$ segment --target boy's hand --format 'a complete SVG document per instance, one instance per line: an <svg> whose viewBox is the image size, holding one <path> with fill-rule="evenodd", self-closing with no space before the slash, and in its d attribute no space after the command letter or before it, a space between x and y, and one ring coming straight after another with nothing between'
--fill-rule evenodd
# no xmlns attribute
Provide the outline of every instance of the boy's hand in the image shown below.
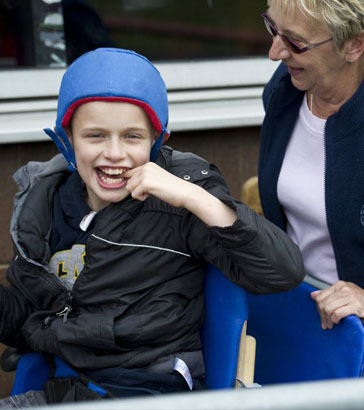
<svg viewBox="0 0 364 410"><path fill-rule="evenodd" d="M126 186L133 198L142 201L147 199L151 195L175 207L181 207L185 208L194 214L209 226L229 226L233 224L237 217L236 212L201 187L180 178L163 169L154 163L150 162L126 172L122 176L128 179Z"/></svg>
<svg viewBox="0 0 364 410"><path fill-rule="evenodd" d="M171 205L177 207L185 207L186 197L190 196L190 191L193 191L194 185L187 182L179 178L160 167L154 163L150 162L128 171L122 175L128 179L126 187L130 192L132 197L140 201L144 201L151 195L166 202Z"/></svg>
<svg viewBox="0 0 364 410"><path fill-rule="evenodd" d="M323 290L311 292L311 297L316 303L321 319L321 325L322 329L331 329L334 325L339 323L341 319L350 315L356 315L363 320L364 316L364 290L353 283L342 281L338 281L333 285Z"/></svg>

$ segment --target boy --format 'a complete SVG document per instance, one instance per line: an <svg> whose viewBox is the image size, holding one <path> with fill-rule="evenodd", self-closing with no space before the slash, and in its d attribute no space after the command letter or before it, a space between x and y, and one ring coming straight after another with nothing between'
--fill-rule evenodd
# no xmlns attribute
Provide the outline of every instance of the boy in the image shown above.
<svg viewBox="0 0 364 410"><path fill-rule="evenodd" d="M283 232L231 197L223 178L215 166L192 154L184 154L160 145L168 136L168 108L165 84L154 66L145 58L131 51L119 49L99 49L81 56L69 67L62 80L55 131L45 130L54 140L68 163L59 155L46 163L30 163L14 175L21 189L16 198L11 230L15 246L15 257L9 268L8 278L12 286L8 289L1 288L3 307L0 334L4 343L13 344L16 337L33 350L58 356L96 381L107 386L116 396L189 390L188 384L176 370L176 360L191 375L194 389L201 389L204 372L199 333L203 320L203 292L204 272L207 262L216 265L233 281L254 293L278 292L295 287L302 279L304 274L300 255L296 247Z"/></svg>

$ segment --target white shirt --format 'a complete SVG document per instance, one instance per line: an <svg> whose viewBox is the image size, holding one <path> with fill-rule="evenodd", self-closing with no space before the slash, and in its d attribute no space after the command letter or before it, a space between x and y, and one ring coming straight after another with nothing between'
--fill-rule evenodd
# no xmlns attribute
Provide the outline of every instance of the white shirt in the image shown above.
<svg viewBox="0 0 364 410"><path fill-rule="evenodd" d="M278 180L278 197L287 218L287 234L299 247L302 253L305 267L308 274L322 281L332 284L338 280L337 268L332 245L327 225L325 199L325 158L324 131L326 120L317 117L310 112L305 97L301 106L298 119L289 142Z"/></svg>

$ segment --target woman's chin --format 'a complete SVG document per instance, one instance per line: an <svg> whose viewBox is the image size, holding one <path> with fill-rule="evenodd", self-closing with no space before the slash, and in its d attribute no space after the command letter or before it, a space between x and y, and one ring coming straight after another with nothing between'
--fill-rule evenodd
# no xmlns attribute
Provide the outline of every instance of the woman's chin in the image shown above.
<svg viewBox="0 0 364 410"><path fill-rule="evenodd" d="M308 86L307 81L302 81L304 80L296 77L291 76L291 81L294 87L299 90L302 91L307 91L309 88L309 84Z"/></svg>

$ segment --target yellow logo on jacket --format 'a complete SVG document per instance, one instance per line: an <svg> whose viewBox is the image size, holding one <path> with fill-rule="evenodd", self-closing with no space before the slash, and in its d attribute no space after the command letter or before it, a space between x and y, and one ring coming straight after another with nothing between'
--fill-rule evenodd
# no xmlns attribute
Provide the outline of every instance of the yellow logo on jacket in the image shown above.
<svg viewBox="0 0 364 410"><path fill-rule="evenodd" d="M85 261L84 261L86 253L85 249L85 245L74 244L71 249L67 250L60 251L54 254L51 259L49 263L49 271L57 275L64 283L67 288L72 289L75 281L81 272L84 266Z"/></svg>

